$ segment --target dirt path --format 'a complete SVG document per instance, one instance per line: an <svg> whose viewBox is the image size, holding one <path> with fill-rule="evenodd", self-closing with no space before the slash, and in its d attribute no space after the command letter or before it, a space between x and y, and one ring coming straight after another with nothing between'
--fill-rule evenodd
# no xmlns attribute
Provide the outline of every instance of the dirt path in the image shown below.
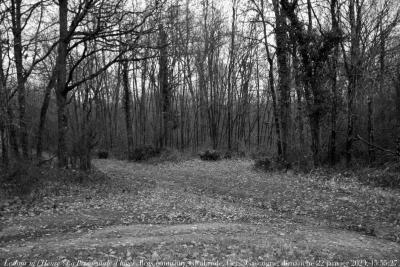
<svg viewBox="0 0 400 267"><path fill-rule="evenodd" d="M248 161L230 161L215 163L205 163L198 161L193 161L175 164L148 165L109 160L99 160L94 163L99 169L114 179L126 179L133 182L144 181L151 186L118 197L112 196L112 203L118 201L116 206L107 206L108 200L101 199L106 205L59 215L41 215L36 217L15 219L13 224L4 224L0 232L1 247L0 252L0 260L9 258L32 259L106 260L111 259L134 260L187 260L194 259L211 261L220 260L250 261L313 260L387 259L394 259L400 255L400 245L375 234L370 236L361 231L351 231L334 227L335 223L329 223L323 218L306 216L308 210L295 211L298 215L276 207L276 192L286 185L289 189L295 178L284 175L277 177L270 177L253 171ZM90 221L97 227L59 231L60 225L69 220L74 225L81 225ZM325 196L315 188L310 198L321 195L321 202ZM39 232L43 225L55 224L46 232ZM279 208L291 209L283 200ZM346 199L357 199L356 195L348 193ZM27 239L29 233L42 233ZM326 205L323 201L321 209L326 210ZM293 194L285 197L295 198ZM105 219L111 223L104 224ZM92 201L98 203L98 198Z"/></svg>
<svg viewBox="0 0 400 267"><path fill-rule="evenodd" d="M327 229L318 229L306 227L299 225L293 225L291 230L285 229L279 229L278 225L225 224L217 223L203 223L205 224L175 225L171 226L159 225L143 225L115 226L97 230L91 233L83 234L74 234L43 238L33 241L27 242L22 246L18 244L10 244L1 249L2 253L11 253L11 255L36 255L55 255L59 254L70 255L79 255L79 251L85 251L81 256L85 254L104 258L104 256L126 256L126 251L139 251L151 253L150 259L157 258L171 258L168 256L176 253L179 260L192 257L205 257L209 254L208 260L217 258L213 253L218 254L224 258L229 255L239 259L257 258L261 256L267 259L275 258L283 255L287 258L296 259L314 251L318 250L320 257L325 259L368 258L382 259L399 255L400 248L397 244L374 238L366 237L356 233Z"/></svg>

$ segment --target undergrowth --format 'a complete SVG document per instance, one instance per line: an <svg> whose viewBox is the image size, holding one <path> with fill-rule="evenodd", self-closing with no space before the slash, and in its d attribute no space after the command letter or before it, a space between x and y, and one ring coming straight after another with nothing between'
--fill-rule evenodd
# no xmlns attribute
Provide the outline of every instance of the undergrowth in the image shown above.
<svg viewBox="0 0 400 267"><path fill-rule="evenodd" d="M16 198L23 202L30 203L40 201L48 197L67 196L71 195L80 196L84 191L93 190L100 194L107 194L111 192L118 191L122 188L129 189L129 185L124 184L122 185L115 181L111 181L111 179L103 173L95 169L87 172L71 169L61 169L46 165L40 167L30 161L12 162L7 170L3 169L0 175L0 200Z"/></svg>

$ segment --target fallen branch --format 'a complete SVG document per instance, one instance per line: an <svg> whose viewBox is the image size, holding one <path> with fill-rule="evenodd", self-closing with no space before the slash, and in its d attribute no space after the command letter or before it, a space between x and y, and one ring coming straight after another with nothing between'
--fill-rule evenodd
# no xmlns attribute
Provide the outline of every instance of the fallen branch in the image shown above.
<svg viewBox="0 0 400 267"><path fill-rule="evenodd" d="M400 152L398 152L387 149L384 148L374 144L372 144L363 138L359 135L357 135L355 139L358 140L362 141L364 143L377 149L390 154L400 157Z"/></svg>

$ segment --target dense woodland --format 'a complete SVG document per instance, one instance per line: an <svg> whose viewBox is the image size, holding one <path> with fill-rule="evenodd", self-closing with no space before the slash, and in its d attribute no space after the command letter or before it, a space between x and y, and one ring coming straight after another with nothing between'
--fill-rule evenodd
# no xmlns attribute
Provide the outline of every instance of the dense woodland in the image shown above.
<svg viewBox="0 0 400 267"><path fill-rule="evenodd" d="M400 2L395 0L152 0L2 0L0 4L0 122L2 164L6 167L15 159L45 159L56 155L59 168L75 166L89 170L91 158L96 151L106 151L116 157L131 159L136 148L144 146L194 152L209 149L242 153L265 153L282 161L313 166L344 164L350 166L354 161L372 164L394 159L400 155Z"/></svg>

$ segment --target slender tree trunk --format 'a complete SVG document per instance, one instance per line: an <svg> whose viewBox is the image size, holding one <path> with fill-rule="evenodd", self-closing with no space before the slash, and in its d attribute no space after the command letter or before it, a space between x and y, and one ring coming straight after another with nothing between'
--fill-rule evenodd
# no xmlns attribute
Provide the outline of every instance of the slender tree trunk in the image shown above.
<svg viewBox="0 0 400 267"><path fill-rule="evenodd" d="M6 128L7 122L7 113L8 99L8 95L6 89L6 83L5 76L3 70L3 59L2 48L1 39L0 42L0 129L2 149L2 160L4 168L7 169L8 167L9 161L9 157L8 148L9 148L7 140L7 132ZM1 32L0 35L1 37Z"/></svg>
<svg viewBox="0 0 400 267"><path fill-rule="evenodd" d="M367 100L368 110L368 130L367 128L368 134L368 141L370 145L368 146L368 150L369 162L370 164L374 162L375 160L375 151L373 146L372 145L374 142L373 122L373 105L372 98L369 96Z"/></svg>
<svg viewBox="0 0 400 267"><path fill-rule="evenodd" d="M19 151L19 147L17 135L17 131L16 126L14 122L14 112L12 107L10 103L8 103L7 108L7 114L8 120L7 122L9 126L9 139L11 148L13 155L16 159L19 159L20 156Z"/></svg>
<svg viewBox="0 0 400 267"><path fill-rule="evenodd" d="M145 59L142 63L142 67L141 86L141 93L140 106L140 110L142 131L142 135L143 141L142 139L143 144L146 144L146 122L146 84L147 66L147 62ZM145 55L146 56L147 55L147 51Z"/></svg>
<svg viewBox="0 0 400 267"><path fill-rule="evenodd" d="M317 114L313 114L310 118L311 138L311 148L313 155L313 162L315 167L319 166L320 162L320 118Z"/></svg>
<svg viewBox="0 0 400 267"><path fill-rule="evenodd" d="M261 15L263 27L263 32L264 44L267 54L267 59L269 66L269 71L268 75L269 79L269 88L271 93L272 101L272 107L273 111L275 128L277 139L277 149L278 157L282 159L282 149L281 134L278 109L275 89L274 78L274 68L273 59L270 53L268 41L267 28L267 22L265 19L263 11L260 15ZM261 1L262 11L264 10L264 1Z"/></svg>
<svg viewBox="0 0 400 267"><path fill-rule="evenodd" d="M227 133L228 151L232 151L232 93L235 79L233 74L234 70L235 58L235 42L236 24L235 26L236 20L236 0L232 0L232 16L231 35L229 57L228 80L227 79L228 84L228 88L227 95L228 99L227 104Z"/></svg>
<svg viewBox="0 0 400 267"><path fill-rule="evenodd" d="M338 98L337 93L337 62L339 55L339 49L338 44L334 49L334 54L332 60L332 85L331 89L332 95L331 112L330 117L331 121L330 122L331 130L329 140L329 161L332 166L336 164L336 140L337 132L336 134L337 124L337 107L338 103L337 98ZM330 9L331 13L332 28L335 29L339 28L337 17L337 0L331 0L331 5Z"/></svg>
<svg viewBox="0 0 400 267"><path fill-rule="evenodd" d="M1 145L2 155L2 161L4 168L8 168L9 159L8 150L8 144L6 134L6 119L7 113L4 111L6 111L5 94L2 84L2 82L0 82L0 99L1 97L0 104L0 129L1 141L2 147ZM2 67L1 63L0 67ZM1 57L1 52L0 55Z"/></svg>
<svg viewBox="0 0 400 267"><path fill-rule="evenodd" d="M121 79L121 64L118 64L117 73L117 84L115 90L114 105L113 120L114 124L113 129L113 134L114 136L118 136L118 115L120 99L120 95Z"/></svg>
<svg viewBox="0 0 400 267"><path fill-rule="evenodd" d="M131 160L133 159L133 149L134 145L133 134L132 124L131 111L131 92L129 84L129 69L128 61L126 60L121 64L123 64L122 69L122 75L124 95L123 102L124 100L125 122L126 126L127 138L128 159Z"/></svg>
<svg viewBox="0 0 400 267"><path fill-rule="evenodd" d="M67 159L67 150L66 137L68 124L66 111L67 101L66 77L67 49L68 45L67 34L68 34L67 30L68 0L59 0L59 19L60 23L59 28L60 40L58 46L58 55L56 65L57 76L56 87L57 110L58 130L58 149L57 153L58 161L58 166L62 168L67 167L68 164Z"/></svg>
<svg viewBox="0 0 400 267"><path fill-rule="evenodd" d="M37 158L41 158L42 157L43 147L42 143L43 137L43 133L45 126L47 110L50 102L51 90L54 86L56 81L55 70L54 70L50 78L50 80L46 87L42 105L40 113L39 123L37 137L38 138L37 142L37 146L36 150L37 154Z"/></svg>
<svg viewBox="0 0 400 267"><path fill-rule="evenodd" d="M80 132L80 147L78 148L79 154L79 168L84 171L91 170L91 160L90 153L92 146L91 134L92 132L90 120L91 112L91 106L92 104L89 98L89 92L90 90L87 84L86 86L84 94L82 113L83 113Z"/></svg>
<svg viewBox="0 0 400 267"><path fill-rule="evenodd" d="M295 82L295 86L297 101L297 114L296 118L298 126L298 130L299 150L301 153L304 151L305 143L304 131L303 112L302 92L300 70L299 71L300 64L297 53L297 45L295 42L293 45L293 59L292 57L293 65L293 69Z"/></svg>
<svg viewBox="0 0 400 267"><path fill-rule="evenodd" d="M58 132L58 149L57 153L58 159L58 166L61 168L69 167L68 166L67 145L66 140L67 130L68 126L67 113L66 109L67 105L67 95L66 93L57 91L56 95L57 101L57 110Z"/></svg>
<svg viewBox="0 0 400 267"><path fill-rule="evenodd" d="M2 147L2 163L5 169L9 168L8 167L9 162L8 151L7 141L5 128L4 123L4 119L2 118L0 118L0 130Z"/></svg>
<svg viewBox="0 0 400 267"><path fill-rule="evenodd" d="M349 15L351 31L350 61L348 92L347 95L348 100L347 105L347 126L346 149L346 164L349 168L351 162L352 154L352 146L354 139L354 121L355 117L354 110L354 104L356 91L358 86L358 82L360 74L360 63L359 59L360 53L360 45L361 23L361 6L358 0L349 0Z"/></svg>
<svg viewBox="0 0 400 267"><path fill-rule="evenodd" d="M162 131L161 133L162 135L160 139L161 141L161 147L167 146L169 141L170 129L169 130L170 118L170 88L168 80L168 67L167 34L161 24L159 26L160 49L159 68L159 83L162 100Z"/></svg>
<svg viewBox="0 0 400 267"><path fill-rule="evenodd" d="M256 51L256 77L257 95L257 147L260 146L260 141L261 143L260 136L261 132L260 119L260 104L261 106L260 99L260 84L259 71L258 52L258 48Z"/></svg>
<svg viewBox="0 0 400 267"><path fill-rule="evenodd" d="M272 59L269 59L269 65L270 63L269 70L269 85L272 98L273 110L275 124L275 128L277 139L277 147L278 157L282 157L282 149L281 134L279 121L279 117L278 113L276 95L275 90L274 79L273 68L273 64Z"/></svg>
<svg viewBox="0 0 400 267"><path fill-rule="evenodd" d="M282 159L287 161L288 135L289 114L290 106L290 72L288 64L287 51L288 40L287 39L287 29L286 18L279 4L278 0L273 0L274 9L276 24L276 42L277 46L276 50L278 66L279 80L280 102L280 115L281 131Z"/></svg>
<svg viewBox="0 0 400 267"><path fill-rule="evenodd" d="M396 113L396 127L397 133L396 131L397 137L400 137L400 61L395 67L395 73L393 79L393 84L395 91L395 95Z"/></svg>
<svg viewBox="0 0 400 267"><path fill-rule="evenodd" d="M15 64L17 75L17 89L18 93L19 115L19 125L20 141L22 150L22 154L24 158L28 158L28 139L27 126L25 112L26 108L25 91L25 78L23 66L22 42L21 13L21 0L12 0L11 3L12 25L12 30L14 38L14 52Z"/></svg>

